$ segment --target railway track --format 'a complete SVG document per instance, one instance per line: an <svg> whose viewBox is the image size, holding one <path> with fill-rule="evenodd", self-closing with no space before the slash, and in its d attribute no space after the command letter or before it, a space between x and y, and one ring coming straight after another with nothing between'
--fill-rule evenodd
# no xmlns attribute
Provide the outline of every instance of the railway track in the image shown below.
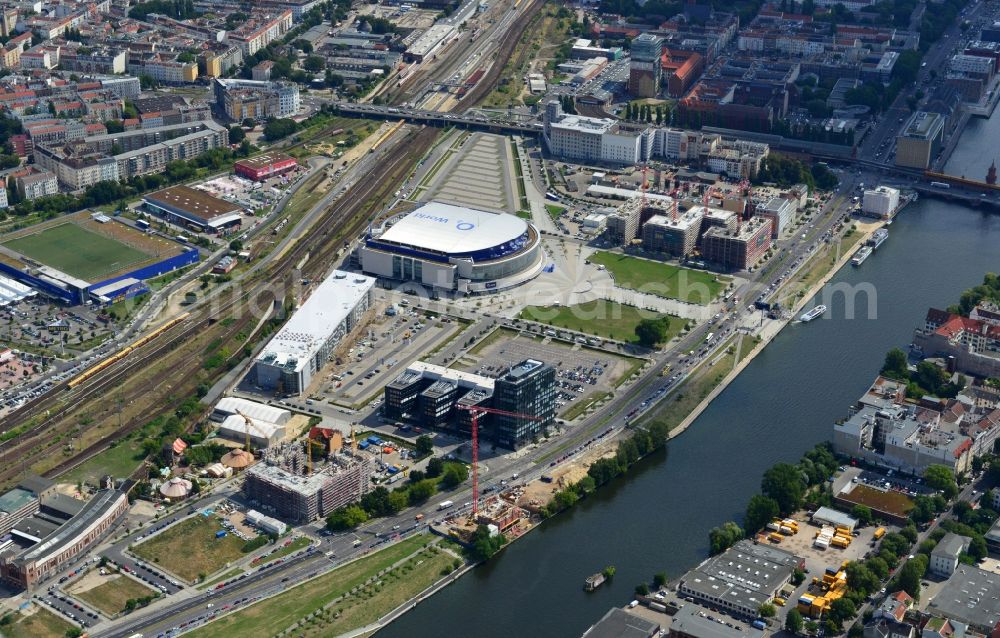
<svg viewBox="0 0 1000 638"><path fill-rule="evenodd" d="M194 392L206 353L199 347L175 354L187 342L211 332L215 343L224 344L249 328L254 315L237 310L250 299L260 309L279 300L270 284L278 280L289 282L301 277L318 278L324 275L343 250L343 242L363 230L370 212L369 205L388 196L430 146L438 132L433 128L408 133L395 147L403 150L387 158L380 171L367 173L329 208L308 233L270 266L261 270L242 284L248 287L243 294L216 307L203 306L193 310L187 320L176 325L71 390L63 383L13 415L21 424L38 419L25 433L0 445L0 483L6 483L19 475L24 464L37 463L41 455L62 453L57 444L75 419L79 421L90 406L132 402L156 397L156 412L133 417L83 449L62 460L44 474L54 476L105 449L112 441L120 439L140 428L158 412L167 411ZM141 382L132 382L153 369L153 373ZM300 274L295 268L308 254ZM88 427L79 422L75 425L83 429ZM220 321L233 317L233 322Z"/></svg>
<svg viewBox="0 0 1000 638"><path fill-rule="evenodd" d="M213 328L220 332L214 341L225 343L247 328L253 317L245 312L222 330L220 320L229 317L236 308L252 299L258 309L278 301L269 283L279 279L288 282L297 277L316 278L325 275L343 249L343 240L361 231L372 209L365 210L369 202L383 200L431 145L438 132L429 128L411 133L396 146L405 150L389 159L379 172L369 172L337 200L312 231L272 264L241 283L250 286L239 298L232 299L215 308L202 307L193 311L187 320L173 327L67 393L67 383L61 384L12 415L20 424L37 420L26 432L0 444L0 484L6 484L21 472L23 464L9 461L59 452L54 446L61 438L59 430L68 427L67 420L85 414L87 406L104 399L123 404L149 397L150 393L166 396L157 404L160 411L171 408L194 392L205 353L198 348L177 356L171 356L184 343ZM491 91L528 26L544 4L544 0L530 0L528 4L504 36L494 56L496 62L452 111L460 113L482 101ZM72 454L44 473L48 476L55 476L107 448L110 443L131 434L151 419L153 414L132 418L85 448ZM133 377L147 371L151 363L161 361L170 368L141 383L128 383ZM294 268L308 256L300 275ZM339 128L334 124L328 128L329 133Z"/></svg>
<svg viewBox="0 0 1000 638"><path fill-rule="evenodd" d="M504 36L494 56L495 62L474 87L470 89L452 112L463 113L485 99L496 85L507 61L511 58L514 50L520 41L526 29L544 4L544 0L529 0L523 11Z"/></svg>

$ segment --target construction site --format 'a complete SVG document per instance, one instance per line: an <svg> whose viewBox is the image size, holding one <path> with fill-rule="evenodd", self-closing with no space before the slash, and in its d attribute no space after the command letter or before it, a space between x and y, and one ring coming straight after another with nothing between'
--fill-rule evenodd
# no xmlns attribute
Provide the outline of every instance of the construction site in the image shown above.
<svg viewBox="0 0 1000 638"><path fill-rule="evenodd" d="M370 490L373 462L357 453L355 444L351 450L339 450L326 454L324 460L315 462L300 443L285 443L265 450L261 462L249 468L244 475L243 492L248 501L261 511L289 523L303 524L328 515L338 508L358 500Z"/></svg>
<svg viewBox="0 0 1000 638"><path fill-rule="evenodd" d="M519 537L534 526L530 513L517 505L514 501L517 497L512 493L504 493L504 495L496 495L480 499L478 506L468 513L459 513L431 527L435 532L448 536L465 545L471 544L473 535L480 525L485 525L492 535L503 534L509 540Z"/></svg>

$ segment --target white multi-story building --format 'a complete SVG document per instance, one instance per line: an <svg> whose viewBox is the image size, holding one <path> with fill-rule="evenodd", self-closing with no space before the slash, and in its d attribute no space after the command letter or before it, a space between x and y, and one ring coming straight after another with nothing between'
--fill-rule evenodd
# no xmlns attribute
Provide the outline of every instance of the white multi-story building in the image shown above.
<svg viewBox="0 0 1000 638"><path fill-rule="evenodd" d="M967 550L971 542L970 538L949 532L941 539L931 553L928 568L932 574L946 578L953 574L959 563L960 555Z"/></svg>
<svg viewBox="0 0 1000 638"><path fill-rule="evenodd" d="M883 218L890 216L896 210L899 205L900 191L897 189L881 185L873 189L865 190L862 203L862 211L867 215Z"/></svg>
<svg viewBox="0 0 1000 638"><path fill-rule="evenodd" d="M789 199L782 197L773 197L762 205L758 205L756 209L756 215L772 219L772 238L778 238L783 230L785 230L793 220L798 210L797 203Z"/></svg>
<svg viewBox="0 0 1000 638"><path fill-rule="evenodd" d="M550 152L555 156L579 161L631 165L649 160L652 155L654 140L654 131L651 127L632 129L623 128L616 120L608 118L596 118L564 114L558 102L553 101L546 106L544 137Z"/></svg>
<svg viewBox="0 0 1000 638"><path fill-rule="evenodd" d="M297 395L306 391L315 374L325 366L340 341L357 326L373 300L373 290L376 280L371 277L336 270L318 286L278 333L269 342L255 361L254 370L256 383L263 388L289 395Z"/></svg>
<svg viewBox="0 0 1000 638"><path fill-rule="evenodd" d="M961 54L953 55L949 64L950 70L957 72L978 75L978 76L989 77L992 75L995 63L993 58L984 56Z"/></svg>

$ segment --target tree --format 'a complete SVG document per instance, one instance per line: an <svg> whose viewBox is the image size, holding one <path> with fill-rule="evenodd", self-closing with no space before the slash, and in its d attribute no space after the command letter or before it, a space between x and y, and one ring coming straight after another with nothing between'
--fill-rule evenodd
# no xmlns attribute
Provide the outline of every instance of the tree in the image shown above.
<svg viewBox="0 0 1000 638"><path fill-rule="evenodd" d="M851 515L859 521L863 525L871 525L874 519L872 509L865 505L858 504L852 508Z"/></svg>
<svg viewBox="0 0 1000 638"><path fill-rule="evenodd" d="M864 563L854 562L850 562L846 569L847 582L848 586L851 590L857 591L865 595L878 591L880 585L880 581L876 575Z"/></svg>
<svg viewBox="0 0 1000 638"><path fill-rule="evenodd" d="M654 575L653 582L655 589L662 589L666 585L667 581L667 576L665 572L659 572Z"/></svg>
<svg viewBox="0 0 1000 638"><path fill-rule="evenodd" d="M246 138L246 134L243 128L239 126L232 126L229 130L229 142L232 144L239 144Z"/></svg>
<svg viewBox="0 0 1000 638"><path fill-rule="evenodd" d="M650 591L647 583L643 582L635 586L635 594L642 596L648 596Z"/></svg>
<svg viewBox="0 0 1000 638"><path fill-rule="evenodd" d="M255 127L256 123L254 119L250 118L244 118L241 123L241 126L247 129L251 129L251 130Z"/></svg>
<svg viewBox="0 0 1000 638"><path fill-rule="evenodd" d="M444 461L439 457L433 457L428 462L425 471L427 478L436 478L440 476L444 469Z"/></svg>
<svg viewBox="0 0 1000 638"><path fill-rule="evenodd" d="M65 633L66 638L80 638L83 634L83 630L79 627L72 627L67 629Z"/></svg>
<svg viewBox="0 0 1000 638"><path fill-rule="evenodd" d="M723 552L744 537L744 531L739 525L732 521L728 521L721 526L713 528L709 533L710 543L710 553L713 555Z"/></svg>
<svg viewBox="0 0 1000 638"><path fill-rule="evenodd" d="M844 622L852 619L858 614L854 603L847 597L842 597L835 600L831 603L828 618L837 624L838 629L842 626Z"/></svg>
<svg viewBox="0 0 1000 638"><path fill-rule="evenodd" d="M427 456L433 452L433 440L427 435L420 435L415 442L415 451L419 457Z"/></svg>
<svg viewBox="0 0 1000 638"><path fill-rule="evenodd" d="M744 527L752 533L763 528L766 524L780 515L780 508L777 502L772 498L759 494L752 496L747 506L744 521Z"/></svg>
<svg viewBox="0 0 1000 638"><path fill-rule="evenodd" d="M414 484L409 487L409 503L412 505L417 505L427 501L432 496L436 493L435 481L431 479L425 480Z"/></svg>
<svg viewBox="0 0 1000 638"><path fill-rule="evenodd" d="M958 488L954 473L949 467L938 464L928 466L924 473L924 478L928 485L933 488L941 491L946 499L951 500L958 494Z"/></svg>
<svg viewBox="0 0 1000 638"><path fill-rule="evenodd" d="M388 497L388 508L394 513L401 511L409 505L409 495L407 491L403 490L397 490L390 493Z"/></svg>
<svg viewBox="0 0 1000 638"><path fill-rule="evenodd" d="M468 470L467 466L461 463L447 463L441 478L442 484L449 489L453 489L468 479Z"/></svg>
<svg viewBox="0 0 1000 638"><path fill-rule="evenodd" d="M762 603L758 609L758 613L760 617L765 618L773 618L776 614L776 609L774 605L769 603Z"/></svg>
<svg viewBox="0 0 1000 638"><path fill-rule="evenodd" d="M303 63L303 67L310 72L318 72L324 69L325 65L325 61L321 56L315 55L309 55Z"/></svg>
<svg viewBox="0 0 1000 638"><path fill-rule="evenodd" d="M635 328L635 334L638 339L640 344L646 347L652 348L666 340L669 327L669 319L666 315L656 318L642 319Z"/></svg>
<svg viewBox="0 0 1000 638"><path fill-rule="evenodd" d="M471 540L471 548L470 552L473 559L477 561L485 561L490 559L507 542L503 534L497 534L491 536L489 528L485 525L479 525L473 534Z"/></svg>
<svg viewBox="0 0 1000 638"><path fill-rule="evenodd" d="M282 118L269 120L264 128L264 136L267 141L272 142L283 138L295 132L298 126L294 120L287 118Z"/></svg>
<svg viewBox="0 0 1000 638"><path fill-rule="evenodd" d="M803 629L803 618L800 612L796 608L792 608L786 616L785 623L785 629L793 634L798 634Z"/></svg>
<svg viewBox="0 0 1000 638"><path fill-rule="evenodd" d="M919 600L920 595L921 579L926 571L927 561L926 555L918 554L912 559L907 561L898 572L894 581L893 587L893 591L903 590L916 600Z"/></svg>
<svg viewBox="0 0 1000 638"><path fill-rule="evenodd" d="M977 534L971 538L970 545L967 552L969 556L978 562L988 555L988 549L984 537Z"/></svg>
<svg viewBox="0 0 1000 638"><path fill-rule="evenodd" d="M354 529L368 520L368 515L362 507L357 504L350 504L334 510L326 519L326 525L327 529L333 532L339 532Z"/></svg>
<svg viewBox="0 0 1000 638"><path fill-rule="evenodd" d="M799 469L792 465L785 463L779 463L765 472L761 486L763 494L776 501L782 514L790 514L800 508L806 487Z"/></svg>

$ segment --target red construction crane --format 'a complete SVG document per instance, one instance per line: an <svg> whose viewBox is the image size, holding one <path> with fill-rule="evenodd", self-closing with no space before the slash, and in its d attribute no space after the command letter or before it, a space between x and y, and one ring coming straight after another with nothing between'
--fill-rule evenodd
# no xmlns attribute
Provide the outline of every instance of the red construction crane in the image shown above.
<svg viewBox="0 0 1000 638"><path fill-rule="evenodd" d="M472 515L474 519L478 513L478 499L479 495L478 484L478 419L481 414L495 414L523 418L533 421L542 421L540 417L493 408L474 405L455 405L456 409L467 411L471 413L472 468L472 489L473 493L472 508Z"/></svg>

